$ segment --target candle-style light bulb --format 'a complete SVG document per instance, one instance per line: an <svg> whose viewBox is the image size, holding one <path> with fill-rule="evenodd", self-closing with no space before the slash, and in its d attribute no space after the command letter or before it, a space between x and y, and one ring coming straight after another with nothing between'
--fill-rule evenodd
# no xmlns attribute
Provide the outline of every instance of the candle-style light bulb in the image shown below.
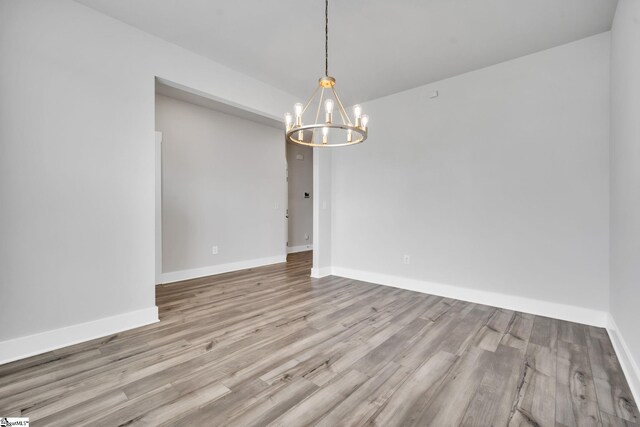
<svg viewBox="0 0 640 427"><path fill-rule="evenodd" d="M356 105L353 107L356 125L356 126L360 127L361 125L361 119L362 109L360 105Z"/></svg>
<svg viewBox="0 0 640 427"><path fill-rule="evenodd" d="M322 130L322 142L323 144L327 144L328 142L328 138L329 128L327 127L323 127Z"/></svg>
<svg viewBox="0 0 640 427"><path fill-rule="evenodd" d="M334 107L334 103L333 99L327 99L325 102L325 112L326 110L325 121L327 123L331 123L332 121L332 114Z"/></svg>
<svg viewBox="0 0 640 427"><path fill-rule="evenodd" d="M300 103L296 103L294 106L294 110L296 118L296 126L301 126L302 124L302 114L304 106Z"/></svg>
<svg viewBox="0 0 640 427"><path fill-rule="evenodd" d="M350 129L348 129L347 134L347 142L350 143L353 141L352 136L352 130Z"/></svg>
<svg viewBox="0 0 640 427"><path fill-rule="evenodd" d="M290 130L293 122L293 119L291 113L286 113L285 116L286 127L287 131Z"/></svg>
<svg viewBox="0 0 640 427"><path fill-rule="evenodd" d="M333 99L327 99L325 102L325 109L327 113L333 113L334 103Z"/></svg>
<svg viewBox="0 0 640 427"><path fill-rule="evenodd" d="M361 118L362 127L366 129L369 121L369 116L365 114L366 115L362 115Z"/></svg>

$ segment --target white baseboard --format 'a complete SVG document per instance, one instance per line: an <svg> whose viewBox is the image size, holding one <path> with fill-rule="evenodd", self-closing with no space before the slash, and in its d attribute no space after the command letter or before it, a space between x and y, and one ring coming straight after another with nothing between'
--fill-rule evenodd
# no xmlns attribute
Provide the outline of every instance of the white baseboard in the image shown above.
<svg viewBox="0 0 640 427"><path fill-rule="evenodd" d="M286 255L280 255L278 256L268 257L223 264L204 267L200 268L170 272L162 273L162 283L169 283L214 275L268 265L286 262Z"/></svg>
<svg viewBox="0 0 640 427"><path fill-rule="evenodd" d="M435 295L512 310L600 327L606 327L608 312L598 310L552 302L494 292L401 277L375 273L339 267L331 267L331 274L342 277Z"/></svg>
<svg viewBox="0 0 640 427"><path fill-rule="evenodd" d="M607 330L616 354L626 378L634 398L635 402L640 402L640 366L629 349L623 336L618 328L612 315L608 314L608 321Z"/></svg>
<svg viewBox="0 0 640 427"><path fill-rule="evenodd" d="M299 246L287 247L287 253L294 253L307 251L311 251L313 247L310 243L309 245L303 245Z"/></svg>
<svg viewBox="0 0 640 427"><path fill-rule="evenodd" d="M320 278L328 276L332 274L332 268L330 267L324 267L320 268L312 268L311 271L310 277L315 278Z"/></svg>
<svg viewBox="0 0 640 427"><path fill-rule="evenodd" d="M21 337L0 342L0 365L17 360L87 341L157 322L158 322L158 308L154 306L146 309L138 310L74 325L27 336Z"/></svg>

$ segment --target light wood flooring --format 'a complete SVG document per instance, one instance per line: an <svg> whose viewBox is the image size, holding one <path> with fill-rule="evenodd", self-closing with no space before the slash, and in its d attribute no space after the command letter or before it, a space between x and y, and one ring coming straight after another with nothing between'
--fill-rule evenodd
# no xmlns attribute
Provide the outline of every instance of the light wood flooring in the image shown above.
<svg viewBox="0 0 640 427"><path fill-rule="evenodd" d="M490 426L524 425L543 426L622 426L640 422L638 412L607 335L603 329L335 277L309 279L310 253L292 255L287 263L157 287L157 301L162 318L159 323L0 366L0 416L29 416L33 426L149 426L170 425L193 426L300 426L307 425L448 426L467 425Z"/></svg>

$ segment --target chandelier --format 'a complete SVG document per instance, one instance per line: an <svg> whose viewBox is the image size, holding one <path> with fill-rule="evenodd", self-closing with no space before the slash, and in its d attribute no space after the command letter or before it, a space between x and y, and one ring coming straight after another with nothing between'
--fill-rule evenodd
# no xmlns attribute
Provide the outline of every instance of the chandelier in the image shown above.
<svg viewBox="0 0 640 427"><path fill-rule="evenodd" d="M299 103L294 104L294 116L290 113L286 113L285 117L286 129L286 139L291 142L312 147L338 147L358 144L366 140L368 133L368 115L363 115L360 105L353 106L353 122L344 107L335 89L336 79L328 75L328 0L325 0L325 75L320 79L317 87L305 104ZM319 92L319 96L315 113L315 118L312 124L305 124L303 118L309 107L316 104L315 100ZM324 105L324 114L320 113ZM337 110L337 118L333 111Z"/></svg>

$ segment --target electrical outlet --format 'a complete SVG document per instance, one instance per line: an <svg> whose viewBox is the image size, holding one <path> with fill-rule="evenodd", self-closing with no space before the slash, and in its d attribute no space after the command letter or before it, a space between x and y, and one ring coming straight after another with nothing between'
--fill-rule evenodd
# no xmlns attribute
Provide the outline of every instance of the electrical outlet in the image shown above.
<svg viewBox="0 0 640 427"><path fill-rule="evenodd" d="M403 259L403 263L406 265L410 264L410 255L404 255Z"/></svg>
<svg viewBox="0 0 640 427"><path fill-rule="evenodd" d="M217 255L218 253L218 246L213 246L212 249L212 253L213 255Z"/></svg>

